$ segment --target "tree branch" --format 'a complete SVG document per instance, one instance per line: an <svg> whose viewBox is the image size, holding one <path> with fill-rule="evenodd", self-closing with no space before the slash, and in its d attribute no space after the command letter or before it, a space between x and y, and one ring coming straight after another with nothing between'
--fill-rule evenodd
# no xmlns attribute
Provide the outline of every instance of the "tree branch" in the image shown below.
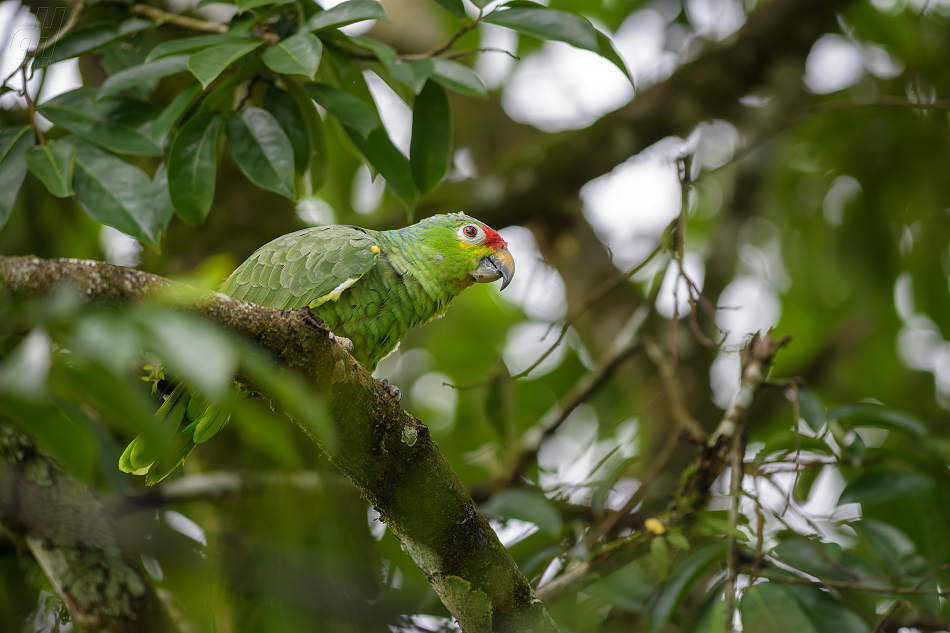
<svg viewBox="0 0 950 633"><path fill-rule="evenodd" d="M325 402L337 432L338 446L328 453L332 462L351 479L376 509L429 580L443 602L467 633L529 629L539 632L554 632L558 629L521 572L438 449L425 425L399 407L366 370L333 340L325 324L308 309L282 310L258 306L215 293L192 294L178 300L182 308L215 322L266 349L281 364L300 373ZM0 257L0 284L8 295L33 295L47 293L64 284L74 285L88 302L122 304L163 294L183 286L141 271L88 260Z"/></svg>
<svg viewBox="0 0 950 633"><path fill-rule="evenodd" d="M0 421L0 524L19 546L28 549L70 611L79 631L108 631L112 633L165 632L173 629L167 613L144 571L121 546L113 524L102 510L101 504L88 490L35 446L32 441L8 423Z"/></svg>
<svg viewBox="0 0 950 633"><path fill-rule="evenodd" d="M755 334L742 350L742 386L739 394L719 425L722 430L716 441L708 443L694 465L686 470L676 495L669 505L664 523L669 527L681 527L685 530L690 527L697 513L705 504L711 486L721 472L726 458L728 441L737 432L743 432L748 422L748 412L756 394L763 386L775 353L788 342L789 337L774 339L770 331L765 334ZM575 592L617 570L648 552L650 532L641 530L620 541L608 544L588 560L580 563L538 589L538 596L546 602L568 593Z"/></svg>

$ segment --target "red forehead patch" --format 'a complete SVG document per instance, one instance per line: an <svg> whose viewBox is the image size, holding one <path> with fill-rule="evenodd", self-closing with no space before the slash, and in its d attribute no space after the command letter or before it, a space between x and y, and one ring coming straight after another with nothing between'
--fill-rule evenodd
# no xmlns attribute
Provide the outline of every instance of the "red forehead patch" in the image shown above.
<svg viewBox="0 0 950 633"><path fill-rule="evenodd" d="M496 250L502 247L506 247L507 243L502 238L495 230L483 224L483 228L485 232L485 236L484 245L492 248Z"/></svg>

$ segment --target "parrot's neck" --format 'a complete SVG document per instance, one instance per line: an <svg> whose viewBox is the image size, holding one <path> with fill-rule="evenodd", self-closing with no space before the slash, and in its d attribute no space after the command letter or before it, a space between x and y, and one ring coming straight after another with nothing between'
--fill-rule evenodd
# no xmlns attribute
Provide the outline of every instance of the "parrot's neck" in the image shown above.
<svg viewBox="0 0 950 633"><path fill-rule="evenodd" d="M418 283L427 295L432 299L434 312L430 315L425 315L424 322L441 315L455 297L474 282L463 262L444 255L425 239L425 230L423 225L417 224L402 229L380 232L377 237L382 253L406 284Z"/></svg>

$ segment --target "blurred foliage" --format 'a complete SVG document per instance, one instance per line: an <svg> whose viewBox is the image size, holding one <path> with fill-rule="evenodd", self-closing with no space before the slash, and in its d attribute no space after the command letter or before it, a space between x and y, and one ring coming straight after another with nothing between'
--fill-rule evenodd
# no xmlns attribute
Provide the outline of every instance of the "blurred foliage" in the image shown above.
<svg viewBox="0 0 950 633"><path fill-rule="evenodd" d="M803 85L804 63L777 62L770 85L756 86L742 119L726 123L744 147L697 131L691 203L683 215L686 255L704 263L703 301L677 314L653 312L640 333L664 345L681 384L683 405L709 433L738 389L738 348L747 330L772 324L753 315L772 312L779 331L795 338L776 358L774 381L752 407L739 516L729 521L729 474L718 479L694 522L669 525L665 510L697 448L685 439L653 478L646 478L675 420L659 369L642 353L623 364L542 444L538 462L516 488L505 479L531 428L598 367L596 341L617 336L617 327L597 320L622 300L610 292L569 330L563 346L527 378L509 378L535 360L561 324L533 318L529 298L511 302L482 285L463 293L445 317L411 333L377 372L404 390L403 406L429 425L440 449L496 526L525 575L540 588L631 534L649 538L641 557L547 603L564 632L714 633L725 630L729 537L736 542L738 628L751 632L950 630L945 590L950 583L950 430L950 200L948 119L950 15L946 2L852 2L834 35L861 54L861 78L830 95L811 94ZM418 199L452 174L454 150L472 148L482 174L510 159L508 142L548 145L550 137L503 119L499 93L487 91L473 68L474 57L426 56L465 30L447 54L480 46L473 6L455 0L386 2L392 24L377 3L355 0L325 11L311 0L282 4L237 0L238 14L219 32L196 32L117 2L87 3L73 31L33 63L37 68L78 56L84 86L36 105L52 125L37 146L26 107L0 109L0 253L118 260L111 226L142 242L141 267L210 290L261 243L309 224L340 222L383 228L404 224ZM448 612L393 534L299 429L256 399L230 402L225 387L237 372L254 372L292 412L304 412L317 437L333 442L319 405L295 382L227 333L158 305L96 310L67 291L17 302L0 294L0 416L26 433L108 504L137 497L141 482L115 468L123 445L136 434L158 435L150 419L162 400L152 387L157 370L196 382L233 410L232 425L190 456L170 483L212 470L278 477L265 491L167 503L117 514L121 539L197 631L407 631L451 628ZM513 1L489 21L521 31L515 50L524 62L550 38L617 59L592 25L611 34L642 9L668 15L657 34L680 61L700 52L692 14L673 2L551 0L549 8ZM0 541L0 621L8 631L70 630L69 616L40 567L11 541ZM415 113L409 157L394 148L363 73L371 70ZM624 287L638 293L677 270L672 246ZM531 222L542 253L557 252L571 237L560 218ZM638 506L599 541L590 535L644 483ZM731 333L723 348L704 348L698 335L719 337L704 304ZM577 288L561 269L572 315L594 288ZM346 35L337 26L370 18L380 20L365 36ZM388 185L380 199L366 203L367 178L378 173ZM299 486L290 475L313 471L321 485ZM874 74L883 51L896 70ZM727 156L718 162L697 159L711 149ZM730 308L744 297L749 320Z"/></svg>

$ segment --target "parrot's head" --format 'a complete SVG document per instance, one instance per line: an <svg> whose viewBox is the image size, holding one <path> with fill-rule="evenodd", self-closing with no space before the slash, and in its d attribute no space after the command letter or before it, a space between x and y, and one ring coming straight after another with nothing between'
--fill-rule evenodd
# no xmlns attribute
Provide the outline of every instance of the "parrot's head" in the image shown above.
<svg viewBox="0 0 950 633"><path fill-rule="evenodd" d="M430 217L425 222L433 233L434 242L438 243L437 250L445 259L445 263L453 268L458 274L463 274L476 283L486 283L502 279L502 291L510 284L515 272L515 264L504 239L493 229L476 219L462 213L456 213Z"/></svg>

